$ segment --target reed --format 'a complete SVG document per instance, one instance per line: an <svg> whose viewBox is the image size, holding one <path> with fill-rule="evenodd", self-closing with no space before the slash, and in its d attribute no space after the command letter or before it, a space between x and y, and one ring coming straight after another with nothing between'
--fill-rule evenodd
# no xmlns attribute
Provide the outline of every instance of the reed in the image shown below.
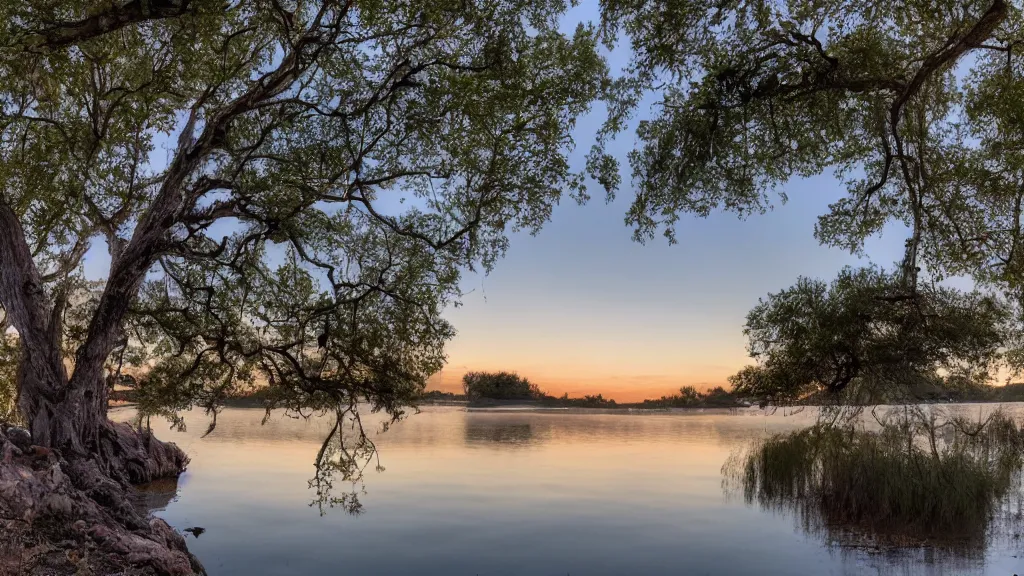
<svg viewBox="0 0 1024 576"><path fill-rule="evenodd" d="M822 423L800 431L775 435L758 441L727 464L724 472L749 502L772 508L795 509L808 529L823 529L831 533L852 533L874 541L917 542L982 543L993 519L1005 513L1020 519L1020 513L1011 511L1010 501L1020 496L1022 464L1024 460L1024 427L999 410L983 422L973 422L962 417L942 420L917 408L912 412L879 420L877 429L851 425L837 426Z"/></svg>

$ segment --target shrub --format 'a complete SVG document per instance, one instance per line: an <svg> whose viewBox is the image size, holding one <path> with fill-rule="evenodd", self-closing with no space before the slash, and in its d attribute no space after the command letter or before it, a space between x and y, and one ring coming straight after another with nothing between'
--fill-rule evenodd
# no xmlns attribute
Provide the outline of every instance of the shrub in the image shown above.
<svg viewBox="0 0 1024 576"><path fill-rule="evenodd" d="M521 400L542 398L543 394L536 385L532 384L525 378L513 373L501 371L503 372L468 372L463 378L463 383L465 394L468 400L482 399L480 398L503 400Z"/></svg>

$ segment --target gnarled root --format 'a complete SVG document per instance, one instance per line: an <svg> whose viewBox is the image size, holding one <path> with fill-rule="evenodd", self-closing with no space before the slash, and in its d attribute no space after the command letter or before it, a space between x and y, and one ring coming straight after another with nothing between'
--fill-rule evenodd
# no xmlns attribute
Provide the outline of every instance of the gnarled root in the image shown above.
<svg viewBox="0 0 1024 576"><path fill-rule="evenodd" d="M117 423L109 421L101 429L99 443L99 454L106 475L124 484L144 484L161 478L176 477L185 470L189 460L185 453L173 443L159 441L147 430L137 430L127 423Z"/></svg>
<svg viewBox="0 0 1024 576"><path fill-rule="evenodd" d="M176 446L158 441L147 433L140 433L125 425L110 423L101 440L102 458L64 460L57 451L26 444L23 438L8 438L6 425L0 425L0 576L19 574L107 574L112 573L170 575L204 574L202 566L188 551L183 537L162 520L150 517L132 505L132 489L125 481L139 482L164 477L175 477L183 471L188 459Z"/></svg>

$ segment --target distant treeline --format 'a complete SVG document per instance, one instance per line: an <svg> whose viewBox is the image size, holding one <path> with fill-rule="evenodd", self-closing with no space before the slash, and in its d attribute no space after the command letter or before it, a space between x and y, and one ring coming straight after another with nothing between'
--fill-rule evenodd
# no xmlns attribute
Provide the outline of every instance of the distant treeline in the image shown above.
<svg viewBox="0 0 1024 576"><path fill-rule="evenodd" d="M464 393L460 395L435 391L425 393L422 397L425 401L464 401L477 405L493 405L512 402L555 407L602 408L644 408L653 409L676 408L728 408L748 405L722 387L716 387L704 393L691 386L681 387L677 393L656 399L648 399L638 403L619 403L600 394L573 398L565 394L559 397L547 394L526 378L510 372L469 372L463 378Z"/></svg>
<svg viewBox="0 0 1024 576"><path fill-rule="evenodd" d="M474 405L531 404L548 407L666 409L673 408L731 408L751 405L748 401L719 386L706 391L701 391L692 386L681 387L678 392L658 398L631 403L620 403L599 394L580 397L554 396L545 393L527 379L511 372L471 372L463 380L464 390L462 394L432 390L421 393L420 401L424 403L469 403ZM1001 386L979 386L953 387L931 385L913 390L914 396L922 402L1024 402L1024 382ZM224 400L226 405L238 407L261 406L270 399L269 388L258 387ZM141 392L132 382L109 392L109 400L120 403L137 403ZM810 405L828 403L827 399L812 395L801 403Z"/></svg>
<svg viewBox="0 0 1024 576"><path fill-rule="evenodd" d="M619 403L600 394L573 398L565 394L561 396L553 396L546 393L526 378L512 372L469 372L463 379L464 394L435 391L425 392L420 398L426 402L448 401L453 402L467 402L473 405L499 405L513 402L555 407L668 409L673 408L732 408L752 405L751 401L720 386L703 392L692 386L683 386L676 393L633 403ZM912 397L923 403L936 402L1024 402L1024 383L1009 384L1004 386L972 385L951 385L947 381L937 380L926 385L920 385L911 391ZM834 401L817 395L812 395L803 400L803 404L815 404L830 403Z"/></svg>
<svg viewBox="0 0 1024 576"><path fill-rule="evenodd" d="M906 399L918 403L980 403L991 402L995 403L1024 402L1024 383L1014 383L1000 386L972 383L964 383L951 379L936 378L931 380L909 384L903 389L897 390L899 395L894 397L882 396L875 394L862 394L862 388L854 384L838 396L830 395L826 392L820 392L803 398L799 403L805 405L844 404L853 405L896 404L906 403Z"/></svg>

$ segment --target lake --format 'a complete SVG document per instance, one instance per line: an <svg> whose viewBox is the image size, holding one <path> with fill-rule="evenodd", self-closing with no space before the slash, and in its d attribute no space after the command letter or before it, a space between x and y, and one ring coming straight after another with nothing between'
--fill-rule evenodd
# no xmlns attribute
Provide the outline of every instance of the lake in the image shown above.
<svg viewBox="0 0 1024 576"><path fill-rule="evenodd" d="M761 576L791 574L1011 574L1024 572L1024 546L1019 538L994 539L985 552L967 557L934 550L877 550L843 546L804 532L793 515L745 504L741 496L723 491L721 467L731 454L755 437L808 425L815 418L809 410L794 415L750 409L719 413L598 413L582 411L469 411L461 407L427 407L375 437L384 471L366 473L361 514L354 516L336 507L321 515L307 482L314 474L313 460L331 424L325 419L293 419L276 412L264 426L262 409L227 409L219 415L217 428L203 439L209 419L199 411L186 414L187 432L170 431L153 420L158 437L176 442L193 458L188 471L180 478L174 500L160 502L155 513L179 530L196 526L206 529L198 538L186 538L211 575L303 574L600 576L630 574L745 574ZM123 408L112 413L114 419L130 417Z"/></svg>

